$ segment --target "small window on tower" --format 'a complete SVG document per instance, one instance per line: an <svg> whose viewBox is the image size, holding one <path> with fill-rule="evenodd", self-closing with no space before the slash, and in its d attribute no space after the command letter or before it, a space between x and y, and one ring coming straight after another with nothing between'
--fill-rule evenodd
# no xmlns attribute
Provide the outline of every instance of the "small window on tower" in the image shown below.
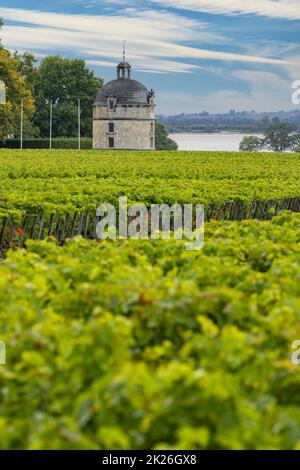
<svg viewBox="0 0 300 470"><path fill-rule="evenodd" d="M155 132L154 131L154 124L155 123L151 122L151 133Z"/></svg>
<svg viewBox="0 0 300 470"><path fill-rule="evenodd" d="M114 109L114 100L110 99L109 102L109 109L112 110Z"/></svg>
<svg viewBox="0 0 300 470"><path fill-rule="evenodd" d="M154 139L155 138L151 137L151 148L154 148Z"/></svg>
<svg viewBox="0 0 300 470"><path fill-rule="evenodd" d="M114 148L114 137L109 137L109 148Z"/></svg>
<svg viewBox="0 0 300 470"><path fill-rule="evenodd" d="M114 127L114 123L113 122L109 122L109 126L108 124L109 130L108 128L109 132L110 133L114 133L114 129L115 131Z"/></svg>

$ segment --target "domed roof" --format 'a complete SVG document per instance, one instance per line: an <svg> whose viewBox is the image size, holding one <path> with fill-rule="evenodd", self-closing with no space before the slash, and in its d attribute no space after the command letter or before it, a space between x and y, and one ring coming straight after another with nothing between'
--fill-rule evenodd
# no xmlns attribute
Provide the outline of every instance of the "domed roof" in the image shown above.
<svg viewBox="0 0 300 470"><path fill-rule="evenodd" d="M146 87L139 82L135 80L128 78L119 78L109 82L102 87L99 91L96 98L95 104L102 105L106 105L108 97L117 98L117 104L133 104L145 105L149 104L148 98L149 92Z"/></svg>
<svg viewBox="0 0 300 470"><path fill-rule="evenodd" d="M117 67L118 68L129 68L130 70L131 66L128 62L122 61L124 62L120 62Z"/></svg>
<svg viewBox="0 0 300 470"><path fill-rule="evenodd" d="M131 79L131 66L125 59L125 48L123 51L123 61L118 64L117 69L117 79L109 82L98 91L94 105L107 105L107 99L111 97L117 99L117 104L126 105L149 105L151 96L153 96L153 92L149 92L145 86L139 82Z"/></svg>

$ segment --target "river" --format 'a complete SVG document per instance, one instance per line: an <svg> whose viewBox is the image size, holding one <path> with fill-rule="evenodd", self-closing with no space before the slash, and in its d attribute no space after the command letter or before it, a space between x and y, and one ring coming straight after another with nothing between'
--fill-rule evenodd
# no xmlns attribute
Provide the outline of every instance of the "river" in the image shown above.
<svg viewBox="0 0 300 470"><path fill-rule="evenodd" d="M169 137L177 142L180 150L187 150L220 151L239 151L239 145L242 139L247 135L254 135L252 134L230 133L178 133L174 134L170 134ZM257 135L258 137L262 137L261 135Z"/></svg>

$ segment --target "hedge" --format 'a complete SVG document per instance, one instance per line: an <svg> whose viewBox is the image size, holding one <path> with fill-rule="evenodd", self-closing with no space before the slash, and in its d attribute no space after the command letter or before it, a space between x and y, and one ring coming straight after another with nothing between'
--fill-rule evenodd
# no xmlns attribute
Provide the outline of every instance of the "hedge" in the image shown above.
<svg viewBox="0 0 300 470"><path fill-rule="evenodd" d="M52 148L57 149L78 149L78 138L52 138ZM23 141L23 149L49 149L49 139L27 139ZM20 140L16 139L12 139L5 142L0 142L0 148L20 149ZM92 149L92 138L86 137L81 138L81 149Z"/></svg>

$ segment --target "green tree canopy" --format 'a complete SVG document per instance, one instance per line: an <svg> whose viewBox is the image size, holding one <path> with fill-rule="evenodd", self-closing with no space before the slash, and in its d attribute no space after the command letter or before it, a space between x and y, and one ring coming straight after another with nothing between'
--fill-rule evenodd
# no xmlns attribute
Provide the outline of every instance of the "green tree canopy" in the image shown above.
<svg viewBox="0 0 300 470"><path fill-rule="evenodd" d="M37 110L34 117L35 124L39 127L41 136L46 138L49 134L49 102L52 101L53 105L53 137L72 137L77 135L77 118L78 114L77 107L78 99L81 99L81 131L83 136L92 136L92 104L95 98L97 91L102 86L102 80L94 75L94 73L87 68L83 59L67 59L56 56L50 56L43 59L37 69L35 80L35 97Z"/></svg>
<svg viewBox="0 0 300 470"><path fill-rule="evenodd" d="M300 134L293 133L292 127L288 124L280 121L274 118L272 123L266 128L263 140L255 136L248 136L243 139L240 144L240 151L249 152L255 152L265 148L266 149L274 151L274 152L295 151L300 147Z"/></svg>
<svg viewBox="0 0 300 470"><path fill-rule="evenodd" d="M291 148L293 144L293 140L294 138L292 134L292 128L289 124L278 121L274 121L266 130L265 133L264 146L273 151L278 152L283 152Z"/></svg>
<svg viewBox="0 0 300 470"><path fill-rule="evenodd" d="M245 136L241 142L239 148L241 152L255 152L259 151L262 147L264 141L256 136Z"/></svg>
<svg viewBox="0 0 300 470"><path fill-rule="evenodd" d="M294 134L292 140L292 147L293 151L298 153L299 151L300 153L300 134Z"/></svg>
<svg viewBox="0 0 300 470"><path fill-rule="evenodd" d="M24 128L30 128L30 118L31 120L35 108L32 93L26 79L25 75L23 76L22 64L19 57L13 55L0 44L0 79L5 83L6 91L6 103L1 105L0 106L0 140L4 140L10 136L19 137L20 131L20 119L21 105L22 99L24 104ZM0 29L3 24L0 18Z"/></svg>
<svg viewBox="0 0 300 470"><path fill-rule="evenodd" d="M26 81L28 87L34 94L35 80L36 82L37 71L36 66L37 60L33 54L29 52L25 52L21 54L15 51L13 57L18 60L18 69L21 74Z"/></svg>
<svg viewBox="0 0 300 470"><path fill-rule="evenodd" d="M155 134L156 140L156 149L159 150L177 150L178 146L176 142L168 137L168 134L165 125L158 121L156 123L156 130Z"/></svg>

